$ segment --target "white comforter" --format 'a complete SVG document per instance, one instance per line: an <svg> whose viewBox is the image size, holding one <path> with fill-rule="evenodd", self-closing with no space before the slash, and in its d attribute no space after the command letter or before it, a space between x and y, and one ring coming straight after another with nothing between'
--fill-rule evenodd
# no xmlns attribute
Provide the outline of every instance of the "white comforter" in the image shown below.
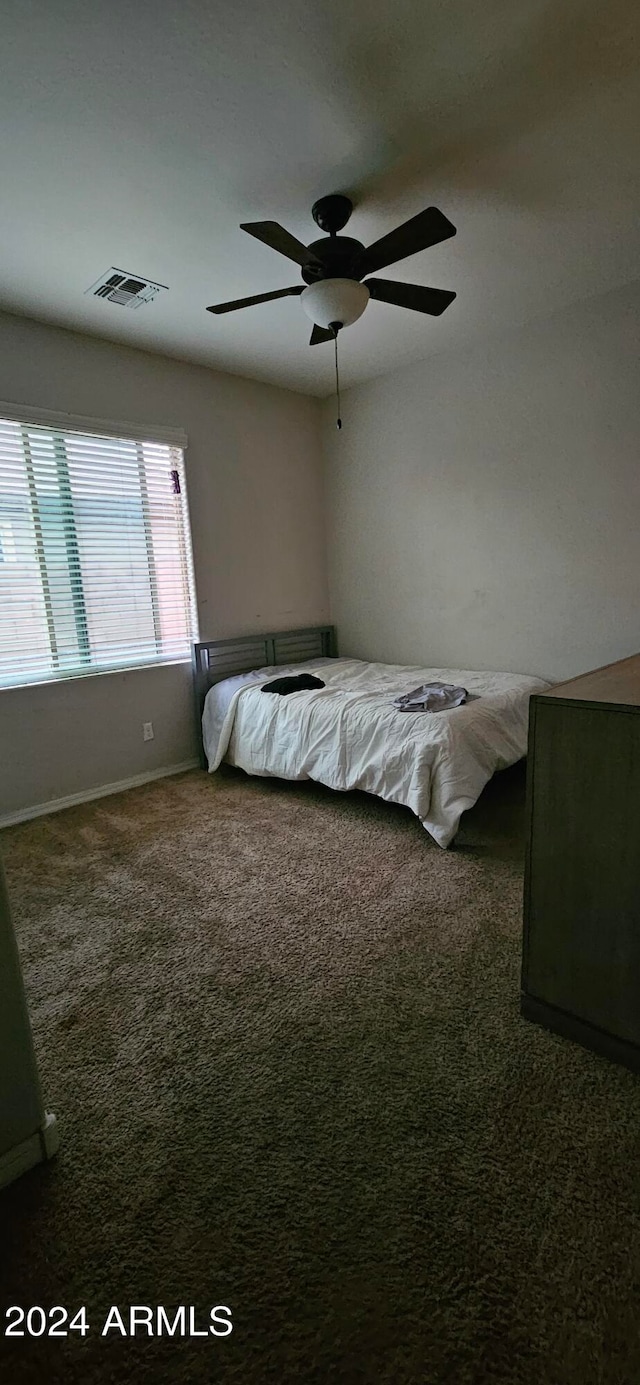
<svg viewBox="0 0 640 1385"><path fill-rule="evenodd" d="M515 674L389 665L342 658L315 660L289 667L264 668L215 685L206 696L203 718L203 738L210 771L216 770L223 758L252 775L275 776L293 780L313 779L337 790L361 789L410 808L439 845L446 848L456 834L462 813L473 805L493 773L514 763L526 753L529 695L550 686L541 679ZM463 685L475 698L450 711L410 713L393 708L393 699L421 684L436 681ZM327 686L284 696L262 693L259 686L270 678L314 670Z"/></svg>

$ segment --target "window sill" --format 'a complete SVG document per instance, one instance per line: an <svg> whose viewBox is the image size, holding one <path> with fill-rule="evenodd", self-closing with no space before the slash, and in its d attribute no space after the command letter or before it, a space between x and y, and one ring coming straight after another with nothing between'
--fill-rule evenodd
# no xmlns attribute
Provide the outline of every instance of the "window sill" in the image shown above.
<svg viewBox="0 0 640 1385"><path fill-rule="evenodd" d="M191 659L189 655L178 659L163 660L107 668L93 669L80 673L75 672L34 679L33 681L15 682L0 685L0 694L7 692L18 692L33 688L54 687L83 682L89 679L122 675L155 669L163 669L185 665L191 665Z"/></svg>

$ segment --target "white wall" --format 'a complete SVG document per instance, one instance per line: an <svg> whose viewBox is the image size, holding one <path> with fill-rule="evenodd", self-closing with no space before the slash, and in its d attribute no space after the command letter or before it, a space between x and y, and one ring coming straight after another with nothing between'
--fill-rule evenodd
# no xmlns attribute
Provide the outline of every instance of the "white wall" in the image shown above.
<svg viewBox="0 0 640 1385"><path fill-rule="evenodd" d="M335 402L324 404L323 437L327 460L330 590L341 650L352 655L441 666L525 671L558 680L640 650L640 389L638 377L640 285L597 298L504 339L476 346L464 354L445 355L352 389L342 397L343 432L335 432Z"/></svg>
<svg viewBox="0 0 640 1385"><path fill-rule="evenodd" d="M190 438L186 459L201 639L325 622L329 617L318 402L298 394L123 347L14 316L0 315L0 400L95 417L184 428ZM61 684L0 691L0 816L189 759L196 753L189 667L175 666L91 677ZM153 720L155 740L143 743L141 721Z"/></svg>

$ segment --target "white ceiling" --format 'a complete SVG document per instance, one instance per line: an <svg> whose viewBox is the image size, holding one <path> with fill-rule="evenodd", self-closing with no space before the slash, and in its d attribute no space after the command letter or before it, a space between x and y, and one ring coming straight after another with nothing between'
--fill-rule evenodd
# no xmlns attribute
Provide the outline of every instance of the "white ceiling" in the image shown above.
<svg viewBox="0 0 640 1385"><path fill-rule="evenodd" d="M333 347L308 347L309 324L295 298L220 317L205 313L205 305L301 282L298 267L237 229L241 221L276 219L307 244L320 235L309 214L315 198L337 190L350 194L357 205L346 232L368 244L429 204L438 205L459 229L456 237L383 272L386 277L456 289L458 297L440 320L375 302L340 339L343 386L440 351L450 350L640 277L640 3L631 0L291 0L3 0L0 54L0 307L74 329L323 396L333 389ZM171 289L150 305L132 311L84 294L110 265L159 281Z"/></svg>

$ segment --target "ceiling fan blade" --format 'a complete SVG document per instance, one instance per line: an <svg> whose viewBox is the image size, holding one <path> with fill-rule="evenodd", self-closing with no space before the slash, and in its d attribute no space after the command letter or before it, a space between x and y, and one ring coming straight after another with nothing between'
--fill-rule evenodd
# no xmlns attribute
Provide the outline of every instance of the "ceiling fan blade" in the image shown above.
<svg viewBox="0 0 640 1385"><path fill-rule="evenodd" d="M374 278L365 282L372 298L380 301L436 316L441 314L456 297L456 292Z"/></svg>
<svg viewBox="0 0 640 1385"><path fill-rule="evenodd" d="M319 263L316 256L284 228L274 221L241 224L240 229L244 230L271 248L302 266L315 265Z"/></svg>
<svg viewBox="0 0 640 1385"><path fill-rule="evenodd" d="M299 295L303 292L305 285L299 285L242 299L209 306L206 310L215 314L221 314L286 296Z"/></svg>
<svg viewBox="0 0 640 1385"><path fill-rule="evenodd" d="M314 345L329 341L333 341L335 337L335 333L330 329L325 329L317 325L314 325L309 344Z"/></svg>
<svg viewBox="0 0 640 1385"><path fill-rule="evenodd" d="M370 246L364 253L364 273L367 274L394 263L430 247L456 234L456 229L443 213L433 206L415 216Z"/></svg>

